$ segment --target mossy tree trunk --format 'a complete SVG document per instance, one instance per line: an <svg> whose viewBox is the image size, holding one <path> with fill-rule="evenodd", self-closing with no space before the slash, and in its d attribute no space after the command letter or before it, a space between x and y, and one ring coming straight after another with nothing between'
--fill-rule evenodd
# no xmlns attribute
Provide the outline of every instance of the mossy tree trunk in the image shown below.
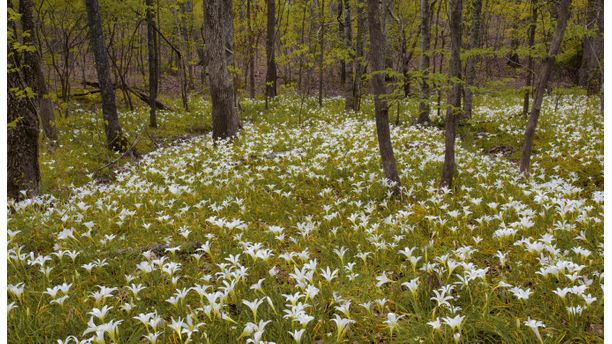
<svg viewBox="0 0 612 344"><path fill-rule="evenodd" d="M210 90L212 105L213 140L231 138L235 136L240 126L240 121L237 113L236 98L233 77L228 69L233 61L233 13L231 0L204 0L204 33L206 38L209 61L208 67Z"/></svg>
<svg viewBox="0 0 612 344"><path fill-rule="evenodd" d="M111 78L110 69L107 55L98 0L85 0L91 45L91 48L94 54L95 65L102 98L102 108L106 138L106 144L109 149L123 152L128 149L128 143L122 132L117 112L113 82Z"/></svg>
<svg viewBox="0 0 612 344"><path fill-rule="evenodd" d="M393 185L393 192L396 196L401 194L401 188L400 179L397 170L390 134L390 129L388 111L388 104L385 98L387 94L387 90L384 73L385 67L384 53L386 44L386 38L381 23L380 5L378 0L368 0L368 14L367 18L368 22L370 37L370 41L369 62L371 75L370 84L371 92L374 98L375 113L377 134L384 174L387 181Z"/></svg>
<svg viewBox="0 0 612 344"><path fill-rule="evenodd" d="M449 0L449 7L450 48L451 54L449 62L449 76L451 80L451 87L448 94L446 114L445 133L445 151L440 188L451 188L455 169L455 153L456 123L457 119L461 114L461 86L460 82L461 74L460 51L461 45L462 0Z"/></svg>
<svg viewBox="0 0 612 344"><path fill-rule="evenodd" d="M522 149L522 154L520 164L520 172L524 174L529 174L531 157L533 144L533 140L541 110L544 95L554 64L556 56L559 51L569 17L569 6L570 0L560 0L558 7L556 28L547 55L541 68L537 86L534 94L534 98L532 107L525 133L525 137Z"/></svg>
<svg viewBox="0 0 612 344"><path fill-rule="evenodd" d="M57 140L57 132L54 123L54 107L52 102L48 97L48 89L43 72L41 58L38 51L28 51L24 53L25 62L29 67L29 72L24 76L27 78L26 82L31 85L36 95L36 103L43 131L48 141L49 148L53 149ZM19 0L19 11L21 15L21 23L23 32L28 34L22 35L24 44L34 47L37 46L36 41L36 33L33 14L32 12L33 4L32 0Z"/></svg>

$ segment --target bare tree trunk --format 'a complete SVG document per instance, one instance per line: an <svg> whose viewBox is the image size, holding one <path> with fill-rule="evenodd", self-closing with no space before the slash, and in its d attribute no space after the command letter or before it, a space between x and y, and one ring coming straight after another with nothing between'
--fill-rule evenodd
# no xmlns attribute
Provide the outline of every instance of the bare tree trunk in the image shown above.
<svg viewBox="0 0 612 344"><path fill-rule="evenodd" d="M440 30L441 27L440 22L440 13L443 6L449 2L446 1L440 1L436 11L435 28L435 36L433 47L433 51L438 51L438 41L441 40L439 51L443 51L445 47L445 26ZM433 59L432 64L433 64L432 69L433 73L441 73L444 61L445 55L440 53L432 53L431 59ZM431 87L435 89L437 94L437 98L436 105L437 103L436 111L437 117L440 117L441 107L442 87L439 87L439 82L434 81L430 80ZM433 12L433 6L432 9Z"/></svg>
<svg viewBox="0 0 612 344"><path fill-rule="evenodd" d="M401 33L400 53L399 57L402 75L403 80L402 85L403 92L404 94L404 98L409 96L410 90L410 84L409 67L409 63L407 47L407 43L406 30L403 23L400 27Z"/></svg>
<svg viewBox="0 0 612 344"><path fill-rule="evenodd" d="M27 83L31 85L36 94L39 115L44 133L48 141L48 145L49 149L53 149L57 140L57 134L56 129L53 123L54 119L54 111L53 104L48 97L48 91L43 72L39 52L35 51L26 51L24 54L25 63L31 68L26 76L28 80ZM28 34L22 35L24 44L34 47L36 46L35 42L36 32L34 28L34 20L32 12L33 5L32 0L20 0L19 5L19 9L21 16L21 23L23 32Z"/></svg>
<svg viewBox="0 0 612 344"><path fill-rule="evenodd" d="M319 36L320 34L319 41L320 51L318 60L319 70L319 89L318 98L319 106L322 107L323 91L323 66L324 59L325 27L325 0L321 0L320 9L320 25Z"/></svg>
<svg viewBox="0 0 612 344"><path fill-rule="evenodd" d="M386 38L383 32L381 22L381 15L378 0L368 0L368 23L370 35L370 41L369 64L373 74L371 78L370 85L374 100L378 141L385 177L389 183L393 184L393 192L397 195L401 195L401 186L391 141L388 113L388 104L384 97L387 93L385 78L381 72L385 69L384 50Z"/></svg>
<svg viewBox="0 0 612 344"><path fill-rule="evenodd" d="M204 30L207 43L209 62L208 66L210 89L212 104L213 140L231 138L235 136L240 126L240 122L237 113L236 99L233 78L228 68L233 61L233 12L231 0L204 0Z"/></svg>
<svg viewBox="0 0 612 344"><path fill-rule="evenodd" d="M275 30L276 32L275 23L276 19L275 12L276 12L275 5L275 0L267 0L267 24L266 47L266 58L267 62L266 81L266 98L274 98L277 94L277 89L276 85L277 81L277 70L275 58Z"/></svg>
<svg viewBox="0 0 612 344"><path fill-rule="evenodd" d="M408 51L408 46L406 29L403 16L400 16L398 23L400 27L401 33L401 47L399 56L403 80L402 87L404 95L404 98L408 97L410 93L410 88L411 81L409 65L417 42L416 38L413 42L410 53Z"/></svg>
<svg viewBox="0 0 612 344"><path fill-rule="evenodd" d="M349 57L348 61L354 61L355 57L352 40L352 24L350 3L349 0L344 0L344 39L345 47L349 52ZM353 71L353 66L349 63L345 63L343 67L347 81L345 84L345 111L355 110L354 90Z"/></svg>
<svg viewBox="0 0 612 344"><path fill-rule="evenodd" d="M432 83L436 89L437 96L436 107L436 111L437 117L440 117L441 109L442 93L443 87L441 86L436 82ZM445 55L444 54L440 54L439 58L439 62L437 70L437 73L441 73L443 68ZM443 29L441 33L441 50L444 50L446 41L444 36L445 30ZM434 65L434 73L436 73L435 63Z"/></svg>
<svg viewBox="0 0 612 344"><path fill-rule="evenodd" d="M393 0L380 0L381 5L382 9L382 23L381 21L383 35L388 38L389 26L388 24L391 10L391 7ZM383 57L385 62L385 68L393 71L393 52L390 45L385 40ZM389 74L385 74L385 81L392 81L393 77Z"/></svg>
<svg viewBox="0 0 612 344"><path fill-rule="evenodd" d="M7 125L7 196L20 201L24 196L21 191L26 191L29 196L37 194L39 190L40 174L38 155L39 124L33 99L22 91L27 87L33 87L25 82L34 80L26 76L35 70L30 64L31 60L25 60L26 64L22 64L23 58L22 53L13 49L9 43L8 48L8 63L7 84L8 88Z"/></svg>
<svg viewBox="0 0 612 344"><path fill-rule="evenodd" d="M156 62L158 67L157 69L157 79L161 81L161 68L158 68L162 65L161 60L162 56L161 51L161 44L157 44L157 62ZM161 21L160 0L156 0L156 11L157 23L161 23ZM159 30L157 30L158 38L159 39L160 34ZM158 43L160 43L159 40ZM172 56L172 54L169 55Z"/></svg>
<svg viewBox="0 0 612 344"><path fill-rule="evenodd" d="M298 76L297 87L298 93L302 93L303 86L302 83L303 77L304 53L302 52L299 56ZM305 42L305 23L307 7L304 3L304 5L302 12L301 24L300 35L300 49L302 48Z"/></svg>
<svg viewBox="0 0 612 344"><path fill-rule="evenodd" d="M343 0L338 0L337 5L337 15L336 19L338 23L338 42L345 42L345 25L342 18L343 12ZM347 79L346 70L347 68L345 59L340 59L340 82L342 86L345 86Z"/></svg>
<svg viewBox="0 0 612 344"><path fill-rule="evenodd" d="M249 96L251 99L255 99L255 74L254 70L255 66L255 57L254 48L255 50L254 36L251 19L251 14L252 0L247 0L247 18L248 36L249 34L248 41L248 77L247 75L248 82Z"/></svg>
<svg viewBox="0 0 612 344"><path fill-rule="evenodd" d="M158 87L157 59L157 45L158 43L157 34L154 28L153 0L146 0L147 40L149 67L149 95L150 117L149 127L157 128L156 104Z"/></svg>
<svg viewBox="0 0 612 344"><path fill-rule="evenodd" d="M449 75L452 84L448 96L446 113L445 136L445 153L441 181L441 188L451 188L452 184L455 166L455 149L456 127L456 119L461 113L461 86L458 81L461 76L461 65L460 60L461 38L462 0L449 0L449 17L450 39L451 57L449 63Z"/></svg>
<svg viewBox="0 0 612 344"><path fill-rule="evenodd" d="M603 82L603 57L604 41L603 37L604 23L604 0L589 0L587 5L588 11L588 19L587 29L593 32L593 34L585 36L583 40L583 51L582 60L578 75L578 80L580 85L586 87L589 94L595 94L601 91Z"/></svg>
<svg viewBox="0 0 612 344"><path fill-rule="evenodd" d="M356 6L357 14L357 25L356 48L356 55L354 61L354 66L355 74L353 84L353 90L354 108L357 112L360 108L361 98L361 79L365 69L364 60L364 42L367 28L366 27L366 21L365 6L364 0L357 0Z"/></svg>
<svg viewBox="0 0 612 344"><path fill-rule="evenodd" d="M421 0L421 24L420 28L421 34L421 57L420 66L421 76L420 80L421 98L419 105L419 115L417 123L421 124L430 122L429 113L430 115L430 90L428 78L430 63L430 44L431 28L430 19L431 17L429 0Z"/></svg>
<svg viewBox="0 0 612 344"><path fill-rule="evenodd" d="M137 63L138 69L138 71L141 75L144 84L144 80L146 80L146 74L144 66L145 66L144 60L143 47L144 46L143 42L142 35L138 34L139 40L137 57L138 65Z"/></svg>
<svg viewBox="0 0 612 344"><path fill-rule="evenodd" d="M287 14L284 19L284 25L282 25L282 18L283 20L282 13L279 19L279 25L276 37L278 37L277 41L279 44L279 50L284 51L284 54L287 56L292 53L295 47L289 46L283 46L280 37L286 37L290 27L289 22L291 18L291 15ZM285 79L287 84L293 84L293 63L285 63ZM285 0L285 7L290 11L291 4L290 0Z"/></svg>
<svg viewBox="0 0 612 344"><path fill-rule="evenodd" d="M97 74L102 97L102 109L104 121L106 137L107 148L118 151L125 151L129 148L127 140L123 135L119 121L116 108L114 88L110 73L110 69L107 57L98 0L85 0L88 20L91 45L94 55Z"/></svg>
<svg viewBox="0 0 612 344"><path fill-rule="evenodd" d="M114 36L115 31L113 26L113 30L109 41L111 42L107 48L107 55L110 60L112 66L113 73L114 71L115 80L119 79L121 83L120 89L123 94L126 103L129 107L130 111L134 110L130 95L127 89L129 88L123 76L124 75L122 71L117 62L117 60L121 60L123 58L117 56L115 49L113 46Z"/></svg>
<svg viewBox="0 0 612 344"><path fill-rule="evenodd" d="M181 15L180 22L181 22L184 45L183 62L186 69L186 73L188 76L187 83L188 89L194 89L194 82L192 58L192 47L191 42L193 34L193 0L187 0L180 3L179 7Z"/></svg>
<svg viewBox="0 0 612 344"><path fill-rule="evenodd" d="M474 86L475 76L475 70L476 56L468 56L466 63L466 73L465 78L466 86L464 89L464 109L463 118L469 119L472 117L473 95L472 87ZM470 31L469 45L467 49L471 50L476 49L480 46L480 28L482 4L482 0L473 0L472 17L472 21Z"/></svg>
<svg viewBox="0 0 612 344"><path fill-rule="evenodd" d="M537 15L538 11L537 7L536 0L531 0L531 7L532 12L530 20L530 25L528 31L528 39L529 55L527 59L527 67L525 73L525 79L526 89L524 94L523 109L522 115L526 117L529 112L529 104L530 96L532 89L532 83L534 72L534 64L533 57L531 56L533 48L535 41L535 37L537 22Z"/></svg>
<svg viewBox="0 0 612 344"><path fill-rule="evenodd" d="M530 162L532 151L533 140L542 105L544 93L557 55L562 41L569 17L569 6L570 0L560 0L558 7L558 11L557 22L555 32L546 57L542 66L534 96L533 104L529 119L525 133L525 139L522 150L522 155L520 165L520 172L528 175L530 168Z"/></svg>
<svg viewBox="0 0 612 344"><path fill-rule="evenodd" d="M189 84L187 73L187 64L185 58L185 52L181 52L180 49L172 44L168 41L168 44L171 45L176 54L177 64L178 69L180 73L181 93L181 98L184 110L188 110L188 94ZM174 18L176 30L177 31L176 36L180 38L181 37L185 38L184 29L179 19L179 15L176 10L172 9L172 13ZM158 75L161 74L158 67ZM156 28L158 32L160 34L159 28ZM175 54L170 54L171 58ZM159 75L157 79L162 79ZM159 19L159 12L157 18ZM158 62L160 59L158 57ZM158 64L158 66L162 64Z"/></svg>

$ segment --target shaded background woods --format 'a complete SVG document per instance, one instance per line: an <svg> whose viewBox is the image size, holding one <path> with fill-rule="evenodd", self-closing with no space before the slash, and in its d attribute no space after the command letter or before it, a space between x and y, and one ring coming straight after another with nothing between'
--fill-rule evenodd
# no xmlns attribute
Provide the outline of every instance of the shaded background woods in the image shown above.
<svg viewBox="0 0 612 344"><path fill-rule="evenodd" d="M364 39L367 50L367 37L357 37L357 1L303 0L241 0L233 1L235 36L234 67L236 87L247 91L246 96L264 93L267 68L266 48L274 47L278 84L293 86L301 92L317 95L319 82L318 77L322 75L324 96L341 95L346 78L348 61L354 58L355 39ZM477 55L476 80L478 86L493 85L496 81L508 85L522 86L521 71L526 68L527 57L532 56L540 63L554 30L554 7L548 2L534 1L482 1L479 48L463 52L463 60L470 55ZM84 1L34 0L33 4L36 38L33 43L42 58L43 72L53 100L61 112L67 110L69 100L78 99L88 91L96 91L83 83L96 81L92 50L87 35L88 30ZM159 30L164 37L158 40L160 95L180 96L183 87L189 93L207 94L208 82L205 77L208 60L204 49L202 1L186 0L150 0ZM115 83L148 92L147 22L145 1L99 1L107 50ZM603 47L598 30L603 31L603 11L596 10L604 4L602 0L572 1L572 14L553 76L556 82L589 86L595 91L599 89L593 72L600 68L597 59ZM406 73L409 78L405 90L416 95L420 53L421 0L384 1L387 10L381 13L388 44L385 56L387 66L397 73ZM447 1L428 1L431 38L431 78L435 79L446 73L450 34L448 26ZM472 1L464 1L464 48L470 39ZM119 105L126 108L139 102L138 97L120 88ZM535 24L534 47L529 49L529 33L532 11L538 14ZM345 29L348 19L352 26L351 46L347 45ZM267 20L268 8L277 9L272 23ZM273 28L274 34L266 34Z"/></svg>

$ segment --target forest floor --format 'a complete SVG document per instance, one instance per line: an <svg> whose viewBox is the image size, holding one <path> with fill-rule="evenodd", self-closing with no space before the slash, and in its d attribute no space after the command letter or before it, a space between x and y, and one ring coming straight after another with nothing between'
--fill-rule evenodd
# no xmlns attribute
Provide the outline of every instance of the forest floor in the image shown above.
<svg viewBox="0 0 612 344"><path fill-rule="evenodd" d="M438 187L444 147L441 118L435 116L432 127L411 126L417 104L411 101L400 104L400 124L392 126L392 139L405 193L401 200L392 199L383 180L370 101L364 101L363 112L345 114L341 97L326 99L321 109L313 99L279 96L266 111L263 101L242 100L244 128L233 142L213 145L210 135L209 103L193 98L190 111L160 112L160 129L146 129L147 108L122 113L120 120L142 156L100 169L119 157L104 150L100 114L80 108L57 120L61 140L56 151L41 153L44 195L13 205L9 220L9 342L70 342L92 338L102 342L139 343L145 335L150 342L260 342L408 342L603 342L603 117L598 111L598 100L568 91L546 98L536 138L531 178L519 176L517 164L526 119L520 116L521 98L506 94L477 97L474 118L459 129L455 186L451 192L440 193ZM392 104L393 122L398 105Z"/></svg>

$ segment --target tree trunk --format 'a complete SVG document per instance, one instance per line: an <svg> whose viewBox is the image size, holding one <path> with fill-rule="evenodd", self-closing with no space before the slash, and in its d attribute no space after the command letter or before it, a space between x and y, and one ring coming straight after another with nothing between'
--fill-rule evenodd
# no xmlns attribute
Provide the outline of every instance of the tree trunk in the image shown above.
<svg viewBox="0 0 612 344"><path fill-rule="evenodd" d="M349 0L344 0L344 38L345 48L348 49L349 62L353 62L355 58L354 53L352 39L352 24L350 2ZM344 63L344 69L347 81L344 86L345 98L345 110L348 111L355 110L354 90L353 71L353 67L351 63Z"/></svg>
<svg viewBox="0 0 612 344"><path fill-rule="evenodd" d="M35 51L26 51L24 54L25 63L31 68L26 76L28 85L31 85L36 94L37 99L38 111L44 134L48 140L48 146L52 150L57 140L57 133L54 124L54 109L53 104L48 97L48 91L43 72L39 52ZM22 31L30 34L23 34L23 44L35 47L35 40L36 31L34 28L34 20L32 12L33 3L32 0L20 0L19 5L19 9L21 16Z"/></svg>
<svg viewBox="0 0 612 344"><path fill-rule="evenodd" d="M387 38L389 35L389 29L390 25L388 25L389 19L390 17L391 7L393 0L380 0L381 5L382 9L382 20L381 24L383 35ZM385 68L393 71L393 52L391 47L386 40L384 46L384 50L383 56L385 64ZM392 81L393 77L389 73L385 74L385 81Z"/></svg>
<svg viewBox="0 0 612 344"><path fill-rule="evenodd" d="M160 0L156 0L156 11L157 23L161 23L161 21ZM161 51L161 44L157 44L157 62L156 62L158 67L162 65L161 60L162 56ZM157 68L157 79L161 81L161 68ZM158 39L161 34L160 33L157 29ZM172 56L172 54L169 55Z"/></svg>
<svg viewBox="0 0 612 344"><path fill-rule="evenodd" d="M37 194L39 190L40 176L38 157L39 124L33 100L25 91L26 87L33 87L25 83L33 79L26 76L34 72L35 68L29 64L31 60L25 60L27 64L22 64L22 56L20 52L13 50L9 43L8 50L8 70L7 77L8 95L7 118L7 196L20 201L24 196L20 191L25 190L29 196Z"/></svg>
<svg viewBox="0 0 612 344"><path fill-rule="evenodd" d="M440 30L441 27L440 22L440 14L442 7L448 2L444 1L439 1L438 7L436 11L435 28L435 36L433 47L433 51L431 55L432 61L432 73L441 73L445 55L441 53L433 53L438 50L438 41L441 41L439 51L444 51L446 39L445 38L445 26ZM440 117L442 91L442 87L439 87L439 82L430 80L430 84L432 88L436 90L437 96L436 105L436 111L437 117Z"/></svg>
<svg viewBox="0 0 612 344"><path fill-rule="evenodd" d="M303 93L302 76L303 72L304 58L304 54L302 51L299 56L298 79L297 86L299 94ZM303 6L301 23L300 36L300 43L299 47L301 50L304 46L305 40L305 23L307 7L305 4Z"/></svg>
<svg viewBox="0 0 612 344"><path fill-rule="evenodd" d="M95 64L102 97L102 109L105 128L106 140L107 148L122 152L128 150L128 143L122 132L117 113L114 89L107 57L100 13L99 9L98 0L85 0L91 44L92 49L94 53Z"/></svg>
<svg viewBox="0 0 612 344"><path fill-rule="evenodd" d="M402 89L404 94L404 98L409 96L410 90L410 84L409 67L409 63L407 47L407 39L405 29L402 24L400 28L401 32L401 44L399 57L400 61L402 76L403 80L402 85Z"/></svg>
<svg viewBox="0 0 612 344"><path fill-rule="evenodd" d="M131 111L134 110L130 95L128 91L127 92L128 87L126 82L124 78L124 74L116 60L122 61L122 57L118 57L112 43L114 40L114 27L112 35L111 33L110 42L111 42L107 48L107 55L110 60L113 72L114 72L115 80L119 79L121 83L120 89L123 94L126 103Z"/></svg>
<svg viewBox="0 0 612 344"><path fill-rule="evenodd" d="M390 134L390 129L388 115L388 104L384 97L387 93L385 78L382 72L385 68L384 51L386 38L383 32L381 22L381 15L378 0L368 0L368 22L370 38L369 65L373 74L371 78L370 85L374 99L376 123L378 140L385 177L388 182L393 185L393 193L400 196L401 190L400 179L397 170Z"/></svg>
<svg viewBox="0 0 612 344"><path fill-rule="evenodd" d="M275 11L276 13L275 4L275 0L267 0L267 23L266 46L266 59L267 63L266 80L266 98L274 98L277 94L277 69L275 59Z"/></svg>
<svg viewBox="0 0 612 344"><path fill-rule="evenodd" d="M403 64L404 86L404 96L408 98L411 94L411 82L412 78L410 74L410 70L409 67L415 52L415 48L419 40L416 34L414 39L409 52L405 51L403 60Z"/></svg>
<svg viewBox="0 0 612 344"><path fill-rule="evenodd" d="M531 91L534 72L534 64L532 55L533 51L533 47L535 43L535 37L537 22L537 15L538 11L537 7L536 0L532 0L531 3L532 8L532 12L530 20L530 25L528 31L528 40L529 54L527 60L527 66L525 74L525 79L526 89L524 94L523 109L522 115L526 117L529 112L529 102Z"/></svg>
<svg viewBox="0 0 612 344"><path fill-rule="evenodd" d="M337 7L337 15L336 19L338 23L338 42L345 42L345 24L342 19L343 11L343 0L338 0ZM347 77L346 71L347 67L345 59L340 59L340 83L343 87L346 85Z"/></svg>
<svg viewBox="0 0 612 344"><path fill-rule="evenodd" d="M364 59L364 46L366 31L366 22L365 5L364 0L357 0L356 6L357 14L357 25L356 48L356 55L354 61L354 66L355 74L353 84L353 90L354 108L357 112L360 108L361 94L361 80L365 68Z"/></svg>
<svg viewBox="0 0 612 344"><path fill-rule="evenodd" d="M181 97L182 102L184 110L188 110L188 89L189 87L188 82L187 71L187 67L185 59L185 51L181 52L179 48L175 46L166 40L173 50L174 50L175 54L170 54L171 58L176 55L177 65L178 69L180 73ZM180 42L180 37L185 37L183 30L184 30L179 19L179 15L175 9L172 9L173 18L175 22L176 34ZM160 73L158 67L158 80L161 79ZM157 33L161 35L159 28L156 28ZM159 19L159 12L158 14L158 21ZM158 61L160 60L158 57Z"/></svg>
<svg viewBox="0 0 612 344"><path fill-rule="evenodd" d="M587 29L593 33L585 36L583 40L583 51L582 60L578 75L579 85L586 87L589 94L595 94L601 91L603 82L603 57L604 41L603 37L604 13L603 9L604 4L604 0L589 0L587 5L588 13L588 19Z"/></svg>
<svg viewBox="0 0 612 344"><path fill-rule="evenodd" d="M254 70L255 66L255 54L254 52L255 46L253 29L251 19L251 14L252 0L247 0L247 14L248 40L248 73L247 77L248 81L249 96L251 99L255 99L255 74Z"/></svg>
<svg viewBox="0 0 612 344"><path fill-rule="evenodd" d="M320 9L320 19L319 42L320 50L318 59L319 71L319 83L318 102L320 107L322 106L323 92L323 65L324 59L325 25L325 0L321 0Z"/></svg>
<svg viewBox="0 0 612 344"><path fill-rule="evenodd" d="M158 43L157 34L154 28L153 0L146 0L147 40L149 67L149 95L150 117L149 127L157 128L156 104L158 87L157 59L157 45Z"/></svg>
<svg viewBox="0 0 612 344"><path fill-rule="evenodd" d="M428 78L430 63L430 48L431 30L430 19L431 17L429 0L421 0L421 23L420 27L421 35L421 57L420 66L421 76L420 80L421 98L419 105L419 116L416 123L423 124L431 121L429 115L430 113L430 90Z"/></svg>
<svg viewBox="0 0 612 344"><path fill-rule="evenodd" d="M191 42L193 34L193 0L187 0L183 2L180 2L179 7L181 15L180 21L182 28L182 32L184 44L184 51L183 62L186 69L186 73L188 76L187 85L189 90L194 88L194 82L192 58L192 46Z"/></svg>
<svg viewBox="0 0 612 344"><path fill-rule="evenodd" d="M143 46L144 46L143 42L142 35L138 35L139 39L138 47L137 60L138 71L141 75L143 82L146 80L146 74L144 66L145 66L143 50Z"/></svg>
<svg viewBox="0 0 612 344"><path fill-rule="evenodd" d="M208 66L210 89L212 105L213 140L231 138L235 136L240 126L240 122L237 113L236 99L233 78L228 68L233 62L233 13L231 0L204 0L204 30L207 43L209 62Z"/></svg>
<svg viewBox="0 0 612 344"><path fill-rule="evenodd" d="M441 184L441 188L451 188L452 184L455 166L455 151L456 121L457 117L461 115L461 86L459 82L461 75L460 51L461 47L462 0L449 0L449 17L450 39L451 57L449 63L449 75L452 84L448 94L446 114L445 135L445 149L444 162L442 170Z"/></svg>
<svg viewBox="0 0 612 344"><path fill-rule="evenodd" d="M522 150L522 155L520 165L520 172L527 175L529 174L531 154L532 152L533 139L541 110L544 93L557 55L563 38L569 16L569 6L570 0L560 0L558 7L558 11L557 22L555 32L550 45L549 50L542 67L540 73L537 86L535 90L533 103L529 119L525 133L525 138Z"/></svg>
<svg viewBox="0 0 612 344"><path fill-rule="evenodd" d="M466 85L464 89L464 109L463 118L470 119L472 115L473 94L472 87L474 86L476 57L474 56L468 56L466 63L466 73L465 77ZM472 50L477 49L480 45L480 27L482 4L482 0L473 0L472 19L468 49Z"/></svg>

